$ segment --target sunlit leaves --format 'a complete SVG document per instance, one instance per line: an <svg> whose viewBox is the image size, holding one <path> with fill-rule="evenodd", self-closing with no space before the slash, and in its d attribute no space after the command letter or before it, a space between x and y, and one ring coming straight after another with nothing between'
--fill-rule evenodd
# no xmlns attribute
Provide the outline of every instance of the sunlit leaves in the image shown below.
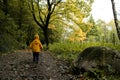
<svg viewBox="0 0 120 80"><path fill-rule="evenodd" d="M61 24L63 25L59 26L60 27L64 27L62 28L66 30L66 32L63 33L64 36L64 34L67 35L66 33L68 33L67 30L70 29L74 29L72 30L75 34L76 31L74 31L75 29L80 28L83 32L87 33L91 28L91 24L90 23L86 23L85 24L84 19L88 17L91 10L91 5L93 0L67 0L61 2L54 8L54 6L55 5L60 1L58 0L50 0L50 3L49 0L34 0L37 2L33 4L35 5L34 8L37 13L36 12L37 16L36 17L40 24L42 23L44 25L46 21L47 17L47 14L51 15L50 16L48 28L53 29L58 29L55 27L58 27L57 25L55 24ZM54 9L54 11L52 14L52 10L51 10L53 7ZM77 35L80 37L83 35L81 34L82 35ZM50 25L54 25L54 27L52 26ZM71 32L70 34L72 34Z"/></svg>
<svg viewBox="0 0 120 80"><path fill-rule="evenodd" d="M77 29L73 30L75 31L67 38L71 41L76 42L84 41L86 38L86 33L84 32L79 28Z"/></svg>
<svg viewBox="0 0 120 80"><path fill-rule="evenodd" d="M66 31L67 32L64 32L65 37L69 36L70 39L72 39L76 37L75 35L77 35L79 37L75 40L79 41L81 40L85 40L85 39L81 39L81 37L83 38L82 34L83 36L83 34L80 33L79 35L77 34L76 34L76 30L74 30L80 28L82 32L85 32L84 37L86 38L87 31L88 32L89 32L92 26L92 24L90 23L86 23L84 22L84 18L86 18L89 14L91 10L91 6L92 2L88 1L80 0L65 0L64 2L60 3L58 7L56 7L55 13L59 15L53 18L56 19L54 18L58 18L57 20L62 22L63 23L67 25L63 25ZM69 32L69 30L72 30L72 32ZM77 32L79 32L78 30Z"/></svg>

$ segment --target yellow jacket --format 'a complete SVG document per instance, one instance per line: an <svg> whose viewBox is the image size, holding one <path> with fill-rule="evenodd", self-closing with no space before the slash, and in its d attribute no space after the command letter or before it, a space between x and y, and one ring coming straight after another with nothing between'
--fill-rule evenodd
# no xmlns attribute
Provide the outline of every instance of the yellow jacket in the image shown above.
<svg viewBox="0 0 120 80"><path fill-rule="evenodd" d="M35 36L35 39L31 42L29 47L31 48L33 52L40 52L43 48L43 47L39 39L39 36Z"/></svg>

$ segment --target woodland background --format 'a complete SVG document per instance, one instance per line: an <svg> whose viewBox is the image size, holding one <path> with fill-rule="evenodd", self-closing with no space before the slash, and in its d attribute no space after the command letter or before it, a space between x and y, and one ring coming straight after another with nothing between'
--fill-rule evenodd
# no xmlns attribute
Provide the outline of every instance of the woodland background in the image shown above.
<svg viewBox="0 0 120 80"><path fill-rule="evenodd" d="M114 20L112 20L108 23L103 22L105 21L99 20L95 22L91 14L90 15L92 3L95 1L91 0L87 1L77 0L79 1L69 0L64 1L58 0L53 0L48 3L47 1L37 0L0 0L0 52L6 52L18 49L22 49L26 48L33 39L34 34L37 33L40 35L41 42L44 44L48 44L46 46L50 48L54 45L56 48L56 44L65 45L70 45L70 47L71 47L75 46L71 44L75 44L78 46L80 43L80 46L84 44L87 45L91 44L91 46L95 44L99 44L105 46L103 45L108 44L110 45L109 47L120 45L119 40L117 36L117 33L116 28L114 24ZM66 46L63 46L58 49L64 47Z"/></svg>
<svg viewBox="0 0 120 80"><path fill-rule="evenodd" d="M43 51L49 51L50 51L52 55L58 59L62 60L63 61L68 61L71 67L71 64L78 56L83 50L89 47L95 46L108 47L119 52L120 52L120 20L117 19L117 16L119 16L119 11L115 11L115 5L114 0L111 0L112 7L114 15L114 19L107 23L104 21L99 19L98 21L94 21L92 14L91 16L92 5L94 2L94 0L0 0L0 55L7 53L14 55L11 53L14 53L19 50L23 50L19 54L19 56L22 52L22 56L27 57L28 60L28 55L23 53L24 52L30 48L28 47L30 43L33 39L35 34L38 33L40 37L40 39L43 45L44 49ZM11 60L14 59L14 61L18 61L15 55L11 57L15 57L15 59L11 58ZM10 61L6 61L6 63L3 60L3 64L9 64L7 63ZM49 61L49 56L45 56L48 61ZM31 63L26 65L31 68L30 64L34 65ZM110 80L116 79L113 77ZM24 62L23 66L27 64L25 63ZM46 52L46 53L50 55L48 52ZM37 68L41 70L43 69ZM118 76L117 76L116 80L117 80ZM42 54L45 55L47 54ZM2 66L1 69L2 71Z"/></svg>

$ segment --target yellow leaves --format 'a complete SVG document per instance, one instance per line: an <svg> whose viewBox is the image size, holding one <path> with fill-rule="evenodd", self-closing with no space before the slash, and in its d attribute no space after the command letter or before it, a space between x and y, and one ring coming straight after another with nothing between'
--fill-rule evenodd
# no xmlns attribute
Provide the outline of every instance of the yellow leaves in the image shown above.
<svg viewBox="0 0 120 80"><path fill-rule="evenodd" d="M75 38L73 37L69 37L69 40L73 42L75 41Z"/></svg>
<svg viewBox="0 0 120 80"><path fill-rule="evenodd" d="M78 41L76 42L84 41L86 38L86 33L84 32L79 28L75 30L74 31L73 33L69 38L70 41L74 42Z"/></svg>
<svg viewBox="0 0 120 80"><path fill-rule="evenodd" d="M51 24L47 27L50 29L57 29L54 27L56 26Z"/></svg>
<svg viewBox="0 0 120 80"><path fill-rule="evenodd" d="M81 16L84 16L81 14L81 9L78 6L75 0L67 0L64 6L64 9L67 12L67 15L71 15L71 17L76 17L76 18L83 18L83 17L81 17ZM73 15L74 14L74 15ZM80 17L79 17L80 16Z"/></svg>

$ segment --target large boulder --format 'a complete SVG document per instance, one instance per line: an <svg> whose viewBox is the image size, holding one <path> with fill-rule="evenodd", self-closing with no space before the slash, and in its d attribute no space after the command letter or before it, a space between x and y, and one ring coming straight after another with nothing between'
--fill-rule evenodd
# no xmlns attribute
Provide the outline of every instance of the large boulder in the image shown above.
<svg viewBox="0 0 120 80"><path fill-rule="evenodd" d="M84 71L92 71L96 69L97 68L104 67L106 72L115 72L120 73L120 53L117 51L107 47L89 47L87 48L82 52L79 54L78 58L75 62L75 65L81 69L83 70L84 68Z"/></svg>

